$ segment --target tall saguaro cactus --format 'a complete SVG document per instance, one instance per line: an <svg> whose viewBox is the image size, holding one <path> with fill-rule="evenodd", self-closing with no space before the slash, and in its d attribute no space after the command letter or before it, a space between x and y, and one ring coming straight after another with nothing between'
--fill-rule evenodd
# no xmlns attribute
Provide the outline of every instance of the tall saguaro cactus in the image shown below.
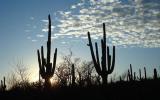
<svg viewBox="0 0 160 100"><path fill-rule="evenodd" d="M48 15L48 19L49 23L48 28L48 34L47 49L47 58L44 58L43 46L41 46L41 55L40 57L40 53L38 49L37 51L39 66L39 72L42 78L45 79L45 85L46 87L50 87L51 85L50 79L53 75L55 70L56 65L57 51L57 47L55 50L53 61L53 65L50 61L51 49L51 20L50 15Z"/></svg>
<svg viewBox="0 0 160 100"><path fill-rule="evenodd" d="M101 39L101 46L102 52L101 63L100 65L99 55L97 42L95 42L95 46L96 52L95 51L96 55L96 58L95 56L93 48L91 39L89 31L88 34L88 39L89 43L88 45L90 48L92 58L95 68L97 72L102 78L103 84L107 84L108 80L108 75L112 73L114 69L115 63L115 46L113 46L113 51L112 60L111 62L111 57L109 49L109 46L106 46L106 34L105 27L105 23L103 23L103 39ZM107 51L106 49L107 47Z"/></svg>

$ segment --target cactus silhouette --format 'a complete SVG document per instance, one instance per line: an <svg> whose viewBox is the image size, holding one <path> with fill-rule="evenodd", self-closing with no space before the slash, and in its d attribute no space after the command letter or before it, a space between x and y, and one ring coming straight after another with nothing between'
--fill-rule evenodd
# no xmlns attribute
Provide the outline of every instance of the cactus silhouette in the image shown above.
<svg viewBox="0 0 160 100"><path fill-rule="evenodd" d="M73 63L72 66L71 72L72 78L72 86L75 86L75 68Z"/></svg>
<svg viewBox="0 0 160 100"><path fill-rule="evenodd" d="M119 79L120 83L122 81L122 77L120 75Z"/></svg>
<svg viewBox="0 0 160 100"><path fill-rule="evenodd" d="M139 80L142 80L141 75L141 69L139 69Z"/></svg>
<svg viewBox="0 0 160 100"><path fill-rule="evenodd" d="M46 87L50 87L51 85L50 79L53 75L55 70L56 64L57 53L57 49L56 47L53 60L53 64L51 63L50 62L51 48L51 19L49 14L48 17L49 22L48 29L48 34L47 49L47 58L44 58L43 46L41 46L41 56L40 58L40 53L38 49L37 51L39 66L39 72L42 78L45 79L45 85Z"/></svg>
<svg viewBox="0 0 160 100"><path fill-rule="evenodd" d="M88 39L89 43L88 45L90 48L90 50L92 58L96 71L102 78L102 80L103 84L107 84L108 80L108 75L112 73L114 69L115 63L115 46L113 46L113 50L112 63L111 60L111 56L109 52L109 46L107 46L107 53L106 50L106 36L105 27L105 23L103 23L103 39L101 39L101 47L102 51L101 64L100 63L99 57L98 48L97 42L95 42L95 46L96 52L95 51L96 55L96 58L95 56L93 48L91 39L89 31L88 34Z"/></svg>
<svg viewBox="0 0 160 100"><path fill-rule="evenodd" d="M157 71L155 67L154 69L154 78L153 76L154 80L157 80Z"/></svg>
<svg viewBox="0 0 160 100"><path fill-rule="evenodd" d="M132 65L130 63L130 69L128 69L128 75L129 81L133 81L133 76L132 69Z"/></svg>
<svg viewBox="0 0 160 100"><path fill-rule="evenodd" d="M3 82L1 79L1 91L3 91L3 93L6 89L5 78L4 76L3 78Z"/></svg>
<svg viewBox="0 0 160 100"><path fill-rule="evenodd" d="M146 68L144 66L144 72L145 78L144 78L146 81L147 77L146 72Z"/></svg>
<svg viewBox="0 0 160 100"><path fill-rule="evenodd" d="M136 72L134 72L134 82L136 79Z"/></svg>

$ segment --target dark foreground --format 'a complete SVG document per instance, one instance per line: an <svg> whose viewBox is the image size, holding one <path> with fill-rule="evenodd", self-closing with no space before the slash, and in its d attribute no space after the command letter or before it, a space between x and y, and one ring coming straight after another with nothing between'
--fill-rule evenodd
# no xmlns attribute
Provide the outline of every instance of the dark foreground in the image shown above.
<svg viewBox="0 0 160 100"><path fill-rule="evenodd" d="M160 82L158 79L157 81L153 80L147 80L149 81L131 82L119 82L110 84L106 86L97 86L79 87L72 87L54 88L49 90L45 90L34 88L28 88L24 90L20 89L7 91L3 92L0 93L0 100L42 100L87 100L85 99L90 100L160 100Z"/></svg>

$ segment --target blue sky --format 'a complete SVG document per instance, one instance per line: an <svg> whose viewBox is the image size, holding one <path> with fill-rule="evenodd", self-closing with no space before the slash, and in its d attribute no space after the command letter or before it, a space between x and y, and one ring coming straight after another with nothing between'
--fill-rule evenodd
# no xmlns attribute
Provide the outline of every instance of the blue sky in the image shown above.
<svg viewBox="0 0 160 100"><path fill-rule="evenodd" d="M107 44L111 46L116 44L116 60L115 73L122 73L129 68L129 63L133 64L133 68L136 72L140 68L147 67L148 73L152 74L153 67L159 68L160 64L160 22L160 0L0 0L0 48L1 46L0 55L0 79L3 75L7 75L10 71L14 69L11 65L15 59L23 59L24 64L28 66L30 70L32 70L33 77L37 77L38 70L38 65L36 51L42 45L46 46L47 28L47 18L48 14L51 14L52 20L52 52L56 46L58 49L58 61L60 61L61 56L68 54L69 49L73 50L74 57L79 57L83 60L91 60L91 57L89 49L86 44L88 43L87 36L87 32L90 31L93 42L98 41L100 47L100 39L102 35L102 22L106 23L107 40Z"/></svg>

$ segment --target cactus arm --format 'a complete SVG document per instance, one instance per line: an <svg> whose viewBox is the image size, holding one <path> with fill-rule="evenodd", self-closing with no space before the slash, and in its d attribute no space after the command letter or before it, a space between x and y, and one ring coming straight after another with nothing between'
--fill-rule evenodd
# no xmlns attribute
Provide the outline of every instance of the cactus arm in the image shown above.
<svg viewBox="0 0 160 100"><path fill-rule="evenodd" d="M128 70L128 79L131 80L131 77L129 69Z"/></svg>
<svg viewBox="0 0 160 100"><path fill-rule="evenodd" d="M41 61L40 54L39 49L38 51L37 49L38 60L39 64L39 66L40 72L42 69Z"/></svg>
<svg viewBox="0 0 160 100"><path fill-rule="evenodd" d="M5 79L5 77L3 77L4 81L3 86L4 84L4 88L6 88Z"/></svg>
<svg viewBox="0 0 160 100"><path fill-rule="evenodd" d="M1 79L1 87L3 87L3 81Z"/></svg>
<svg viewBox="0 0 160 100"><path fill-rule="evenodd" d="M93 49L92 41L91 40L90 33L88 31L88 38L89 44L88 45L90 48L92 59L96 70L99 75L101 72L100 66L99 68L95 57L95 55Z"/></svg>
<svg viewBox="0 0 160 100"><path fill-rule="evenodd" d="M46 62L44 57L44 53L43 46L41 46L41 58L42 62L42 66L43 68L45 64L46 66Z"/></svg>
<svg viewBox="0 0 160 100"><path fill-rule="evenodd" d="M96 54L97 64L100 69L100 63L99 59L98 46L96 41L95 44Z"/></svg>
<svg viewBox="0 0 160 100"><path fill-rule="evenodd" d="M54 73L56 64L57 54L57 47L55 50L53 61L52 74Z"/></svg>
<svg viewBox="0 0 160 100"><path fill-rule="evenodd" d="M139 69L139 78L141 81L141 69Z"/></svg>
<svg viewBox="0 0 160 100"><path fill-rule="evenodd" d="M146 70L145 66L144 69L145 79L147 79Z"/></svg>
<svg viewBox="0 0 160 100"><path fill-rule="evenodd" d="M112 63L110 71L110 73L112 73L114 69L115 65L115 46L113 46L113 53L112 57L113 55L112 59ZM110 62L111 62L111 61L110 60Z"/></svg>
<svg viewBox="0 0 160 100"><path fill-rule="evenodd" d="M134 82L136 79L136 72L134 72Z"/></svg>
<svg viewBox="0 0 160 100"><path fill-rule="evenodd" d="M130 71L131 77L133 77L132 70L132 65L130 63L130 69L131 73Z"/></svg>
<svg viewBox="0 0 160 100"><path fill-rule="evenodd" d="M41 73L45 74L43 73L45 73L45 68L46 62L44 57L43 46L41 46L41 57L42 63L41 70L42 68Z"/></svg>
<svg viewBox="0 0 160 100"><path fill-rule="evenodd" d="M108 69L107 69L109 72L111 65L110 67L111 63L111 57L109 51L109 47L107 45L107 59L108 67L107 65Z"/></svg>

